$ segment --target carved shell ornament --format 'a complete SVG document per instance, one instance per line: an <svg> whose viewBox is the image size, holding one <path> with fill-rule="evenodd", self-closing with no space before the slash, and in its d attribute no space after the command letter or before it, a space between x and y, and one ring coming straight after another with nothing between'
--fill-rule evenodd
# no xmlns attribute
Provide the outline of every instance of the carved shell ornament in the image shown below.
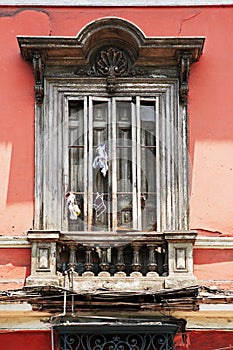
<svg viewBox="0 0 233 350"><path fill-rule="evenodd" d="M102 75L109 77L121 76L127 73L128 71L128 61L126 56L121 50L114 48L110 47L110 48L101 51L96 61L96 68L98 72Z"/></svg>

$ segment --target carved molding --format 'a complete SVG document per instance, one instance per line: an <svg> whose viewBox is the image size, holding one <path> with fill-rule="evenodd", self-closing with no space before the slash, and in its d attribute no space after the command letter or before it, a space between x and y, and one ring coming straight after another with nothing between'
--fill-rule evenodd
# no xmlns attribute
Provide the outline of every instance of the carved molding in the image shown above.
<svg viewBox="0 0 233 350"><path fill-rule="evenodd" d="M27 60L32 62L35 78L35 83L36 103L42 103L44 93L43 82L44 67L46 67L46 77L50 75L60 77L66 74L83 75L106 78L106 89L109 94L115 93L118 77L133 76L140 76L149 77L153 75L170 78L169 69L173 69L173 72L177 71L175 78L179 75L180 85L180 98L182 103L187 103L189 70L192 63L198 60L202 52L205 38L201 37L146 37L140 29L129 22L118 18L102 18L90 23L84 27L76 37L18 37L18 41L22 56ZM57 72L59 66L59 76Z"/></svg>
<svg viewBox="0 0 233 350"><path fill-rule="evenodd" d="M95 62L97 71L101 74L101 75L110 77L123 76L128 73L128 66L129 66L127 57L123 51L113 47L108 48L100 51L100 52Z"/></svg>

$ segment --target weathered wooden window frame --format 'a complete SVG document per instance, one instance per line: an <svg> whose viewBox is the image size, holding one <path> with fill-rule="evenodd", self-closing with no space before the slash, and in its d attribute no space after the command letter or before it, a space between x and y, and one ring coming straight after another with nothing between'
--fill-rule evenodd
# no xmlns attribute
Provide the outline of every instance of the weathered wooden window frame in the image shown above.
<svg viewBox="0 0 233 350"><path fill-rule="evenodd" d="M155 97L158 101L159 109L159 133L158 137L161 145L157 159L158 187L160 191L157 200L157 231L162 232L166 230L187 230L189 225L188 203L189 193L187 122L188 77L191 63L198 60L203 48L204 38L146 38L140 30L129 22L115 18L107 18L95 21L85 27L76 38L28 37L19 37L18 40L23 57L32 62L35 78L36 107L35 116L35 229L50 230L67 230L64 200L64 194L68 189L67 181L68 173L65 155L61 152L67 143L67 99L75 98L78 94L100 96L131 96L145 93ZM121 70L117 71L116 62L110 57L109 50L121 55L122 65ZM170 151L173 162L168 161ZM105 68L106 59L111 63ZM177 169L177 176L174 169L175 165Z"/></svg>
<svg viewBox="0 0 233 350"><path fill-rule="evenodd" d="M137 85L144 97L146 94L155 96L159 110L160 118L157 138L160 142L160 147L158 147L158 157L156 157L157 167L157 187L158 191L157 206L157 216L158 232L169 230L187 230L188 226L188 182L183 180L188 178L188 169L184 164L187 160L186 134L183 133L185 129L184 120L178 117L177 100L173 97L177 95L178 85L176 80L172 81L161 82L154 79L150 83L148 92L148 80L138 79L124 82L124 78L122 81L122 94L126 93L131 96ZM68 179L69 173L67 157L68 103L70 99L77 99L83 92L84 79L79 83L79 79L74 79L71 84L70 80L65 80L61 83L58 81L45 80L45 95L44 102L46 107L43 114L46 115L53 115L53 118L44 118L43 134L41 130L37 133L37 139L40 138L40 148L38 151L38 156L36 169L38 173L36 177L37 181L36 188L37 193L38 207L43 203L43 214L42 225L36 221L36 228L47 230L55 229L64 231L68 230L67 225L67 210L64 200L64 194L69 188ZM100 95L105 93L102 83L91 93ZM171 163L169 158L165 155L167 154L175 161ZM125 93L123 86L127 83L127 90ZM59 172L54 172L54 169L63 169ZM41 219L41 215L36 214L36 217ZM143 85L147 86L144 93ZM185 146L182 153L180 149ZM63 189L59 194L58 189ZM166 117L170 115L170 120ZM43 160L39 158L43 155ZM85 84L89 85L88 80ZM131 83L131 92L129 87ZM177 133L180 135L177 139ZM54 103L50 103L51 99ZM58 152L62 150L65 152ZM178 176L176 180L176 173Z"/></svg>
<svg viewBox="0 0 233 350"><path fill-rule="evenodd" d="M23 58L31 62L35 77L35 215L33 231L28 233L33 245L32 260L36 258L36 246L47 239L55 248L49 233L55 232L57 242L61 235L68 235L67 226L67 210L63 196L68 189L68 168L67 157L68 101L82 96L117 97L148 96L156 99L159 117L159 151L157 160L157 186L160 190L157 200L157 231L168 244L168 261L171 283L166 285L172 286L180 275L192 277L192 249L195 233L189 230L189 202L188 117L187 109L188 95L188 81L191 64L199 60L204 44L204 37L146 37L133 23L117 18L103 18L90 23L75 37L18 37L18 41ZM109 57L109 51L120 55L123 65L119 68L113 60L104 66L100 55ZM78 235L67 236L68 240L81 241L87 233L88 241L93 241L87 230ZM184 252L182 266L177 265L177 254L182 248ZM54 274L56 268L54 259L50 266ZM32 273L36 276L36 262ZM175 160L171 164L168 154ZM98 242L97 234L93 239ZM58 278L53 274L52 278Z"/></svg>

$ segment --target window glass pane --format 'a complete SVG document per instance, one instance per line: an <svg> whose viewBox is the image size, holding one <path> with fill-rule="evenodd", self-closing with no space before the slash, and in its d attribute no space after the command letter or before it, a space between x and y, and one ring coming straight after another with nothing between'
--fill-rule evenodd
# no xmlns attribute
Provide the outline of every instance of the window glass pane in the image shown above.
<svg viewBox="0 0 233 350"><path fill-rule="evenodd" d="M143 230L156 230L156 139L155 135L156 125L155 100L141 99L138 105L140 111L139 120L136 116L136 109L130 100L126 101L116 100L116 110L111 109L112 99L102 101L91 100L88 109L88 113L84 114L84 101L72 101L69 106L69 155L70 177L70 191L75 192L76 200L81 212L76 221L69 219L69 230L83 230L85 226L83 222L91 218L92 229L97 231L101 230L105 231L117 226L118 229L135 229L139 227ZM104 173L103 166L98 161L104 154L101 150L105 152L107 167ZM112 158L116 159L116 170L114 175L112 172ZM89 169L88 177L93 181L84 178L84 171L85 165ZM88 122L88 130L84 129L84 117ZM110 142L114 132L116 142ZM92 156L88 157L88 150L92 150ZM112 123L113 115L117 118ZM93 166L96 160L98 166ZM92 204L88 199L92 197ZM111 116L110 111L115 113ZM85 150L85 145L89 147ZM87 216L83 216L85 211ZM113 188L115 193L114 197Z"/></svg>
<svg viewBox="0 0 233 350"><path fill-rule="evenodd" d="M97 147L101 144L106 144L108 139L107 130L108 105L107 102L104 102L94 101L93 106L93 130L94 136L93 134L94 139L93 141L94 149L94 153L96 148Z"/></svg>
<svg viewBox="0 0 233 350"><path fill-rule="evenodd" d="M71 101L69 105L69 145L71 146L80 145L80 146L84 144L84 125L83 127L84 119L84 106L83 101Z"/></svg>
<svg viewBox="0 0 233 350"><path fill-rule="evenodd" d="M93 101L93 158L92 177L93 181L92 185L93 195L93 230L107 230L109 226L108 204L109 196L108 194L110 190L109 187L109 179L108 160L109 156L108 152L108 102L100 101Z"/></svg>
<svg viewBox="0 0 233 350"><path fill-rule="evenodd" d="M70 185L69 187L71 192L84 192L84 170L83 172L84 166L84 151L83 147L78 148L76 147L70 147L69 152L70 175Z"/></svg>
<svg viewBox="0 0 233 350"><path fill-rule="evenodd" d="M71 192L75 192L75 205L77 205L80 211L80 212L76 220L73 220L69 210L67 208L68 222L69 226L69 230L76 231L83 230L83 224L84 216L83 218L84 208L84 146L84 106L83 101L74 101L70 102L69 107L69 189Z"/></svg>
<svg viewBox="0 0 233 350"><path fill-rule="evenodd" d="M133 215L132 194L118 194L117 198L118 204L118 229L131 228L132 228Z"/></svg>
<svg viewBox="0 0 233 350"><path fill-rule="evenodd" d="M106 192L95 192L97 193L93 193L93 229L96 231L104 230L105 232L108 228L109 208L109 194Z"/></svg>
<svg viewBox="0 0 233 350"><path fill-rule="evenodd" d="M83 101L77 101L75 102L71 102L69 108L69 159L70 179L69 177L70 185L70 191L75 192L84 192L84 133L83 122L84 116Z"/></svg>
<svg viewBox="0 0 233 350"><path fill-rule="evenodd" d="M132 169L133 165L132 161L132 130L131 101L118 101L116 104L116 111L117 133L117 154L116 152L117 160L117 194L118 192L117 200L118 204L117 205L118 214L117 216L118 226L123 227L132 227ZM136 168L136 163L134 165Z"/></svg>
<svg viewBox="0 0 233 350"><path fill-rule="evenodd" d="M141 160L141 206L142 228L144 230L156 230L156 139L155 135L156 129L156 124L155 101L148 101L144 100L146 101L141 101L140 110L140 124Z"/></svg>

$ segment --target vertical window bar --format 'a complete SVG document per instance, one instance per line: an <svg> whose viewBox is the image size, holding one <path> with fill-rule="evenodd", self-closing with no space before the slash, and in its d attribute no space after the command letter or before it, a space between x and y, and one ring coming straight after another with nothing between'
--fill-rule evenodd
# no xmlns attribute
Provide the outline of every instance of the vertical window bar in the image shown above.
<svg viewBox="0 0 233 350"><path fill-rule="evenodd" d="M89 96L89 100L88 117L89 115L88 124L89 128L88 129L88 137L89 141L88 148L88 199L88 209L88 218L87 222L88 226L88 230L92 230L93 218L93 170L92 166L93 160L93 98Z"/></svg>
<svg viewBox="0 0 233 350"><path fill-rule="evenodd" d="M140 198L141 202L140 206L141 210L142 224L142 230L157 230L156 195L156 114L155 97L151 98L140 98L140 122L141 138L140 142L141 146L141 196Z"/></svg>
<svg viewBox="0 0 233 350"><path fill-rule="evenodd" d="M166 227L167 230L171 230L171 194L172 189L171 186L171 160L172 162L171 155L171 119L170 100L170 96L171 94L170 89L167 89L166 96L166 107L165 128L165 135L166 150L165 148L166 156L166 179L167 187L166 185L167 190L166 199L167 204Z"/></svg>
<svg viewBox="0 0 233 350"><path fill-rule="evenodd" d="M56 106L57 119L56 123L55 128L57 135L57 144L58 146L56 152L57 150L57 163L56 165L58 169L62 169L63 165L63 155L61 151L63 149L62 144L62 131L63 125L62 120L63 116L63 112L61 107L62 106L64 105L64 100L61 94L56 94L55 97L57 100ZM63 178L62 176L63 172L57 172L57 174L56 179L57 177L56 183L57 189L62 187L62 191L56 191L57 193L57 201L58 227L62 227L63 225L63 215L60 214L63 213L64 203L64 194L65 190L63 182ZM61 113L58 113L59 110L62 111Z"/></svg>
<svg viewBox="0 0 233 350"><path fill-rule="evenodd" d="M112 160L112 230L116 232L117 226L117 169L116 148L117 139L116 126L116 100L117 99L113 98L112 103L112 135L111 139L112 147L112 152L111 156Z"/></svg>
<svg viewBox="0 0 233 350"><path fill-rule="evenodd" d="M84 100L84 205L83 209L84 211L83 215L84 225L84 231L88 230L88 224L87 226L88 218L88 171L88 113L87 98L85 95Z"/></svg>
<svg viewBox="0 0 233 350"><path fill-rule="evenodd" d="M160 170L161 166L160 157L160 113L159 102L159 98L157 95L156 100L156 148L156 198L157 218L157 231L161 233L161 206L160 189L161 191L160 184Z"/></svg>
<svg viewBox="0 0 233 350"><path fill-rule="evenodd" d="M160 121L161 119L160 128L160 161L161 159L160 168L160 189L161 217L161 231L166 230L166 213L167 209L166 202L166 154L165 133L165 120L166 116L165 101L164 95L161 95L161 114Z"/></svg>
<svg viewBox="0 0 233 350"><path fill-rule="evenodd" d="M175 186L175 166L176 164L175 159L176 161L175 154L175 141L174 143L175 137L175 113L174 94L174 88L172 85L171 90L171 95L170 99L171 107L171 202L171 229L175 231L176 225L176 213L175 209L176 205L175 196L176 191Z"/></svg>
<svg viewBox="0 0 233 350"><path fill-rule="evenodd" d="M137 138L136 117L136 107L134 102L131 102L131 113L132 117L131 117L132 137L132 141L131 139L132 147L132 177L133 203L133 229L138 229L138 224L137 220L138 216L137 199L137 158L136 160L137 151L136 146L137 148Z"/></svg>
<svg viewBox="0 0 233 350"><path fill-rule="evenodd" d="M64 157L63 161L64 167L63 184L64 188L63 189L65 194L69 189L69 155L68 151L69 139L69 110L68 101L69 100L65 99L64 108L63 131L63 142L66 147L64 147ZM64 216L63 224L63 228L64 230L68 230L68 225L67 208L65 204L64 207L64 213L63 218Z"/></svg>
<svg viewBox="0 0 233 350"><path fill-rule="evenodd" d="M140 98L138 95L136 98L136 113L137 133L136 141L137 149L137 196L137 206L138 230L141 230L142 228L141 206L141 144L140 139L141 141L140 113Z"/></svg>
<svg viewBox="0 0 233 350"><path fill-rule="evenodd" d="M180 137L178 127L178 114L179 116L178 107L178 100L177 96L179 95L178 92L178 87L176 84L174 87L174 93L175 95L173 99L174 120L174 184L175 182L174 189L174 208L175 224L175 228L176 230L179 226L179 174L179 153L180 151L178 146L179 144L179 139Z"/></svg>
<svg viewBox="0 0 233 350"><path fill-rule="evenodd" d="M109 167L108 171L109 173L108 177L109 185L108 183L109 192L112 186L112 179L110 174L112 174L112 130L112 106L111 101L112 100L108 99L108 167ZM108 193L108 230L111 231L112 217L112 211L111 207L112 203L111 204L112 198L112 194L110 193Z"/></svg>

